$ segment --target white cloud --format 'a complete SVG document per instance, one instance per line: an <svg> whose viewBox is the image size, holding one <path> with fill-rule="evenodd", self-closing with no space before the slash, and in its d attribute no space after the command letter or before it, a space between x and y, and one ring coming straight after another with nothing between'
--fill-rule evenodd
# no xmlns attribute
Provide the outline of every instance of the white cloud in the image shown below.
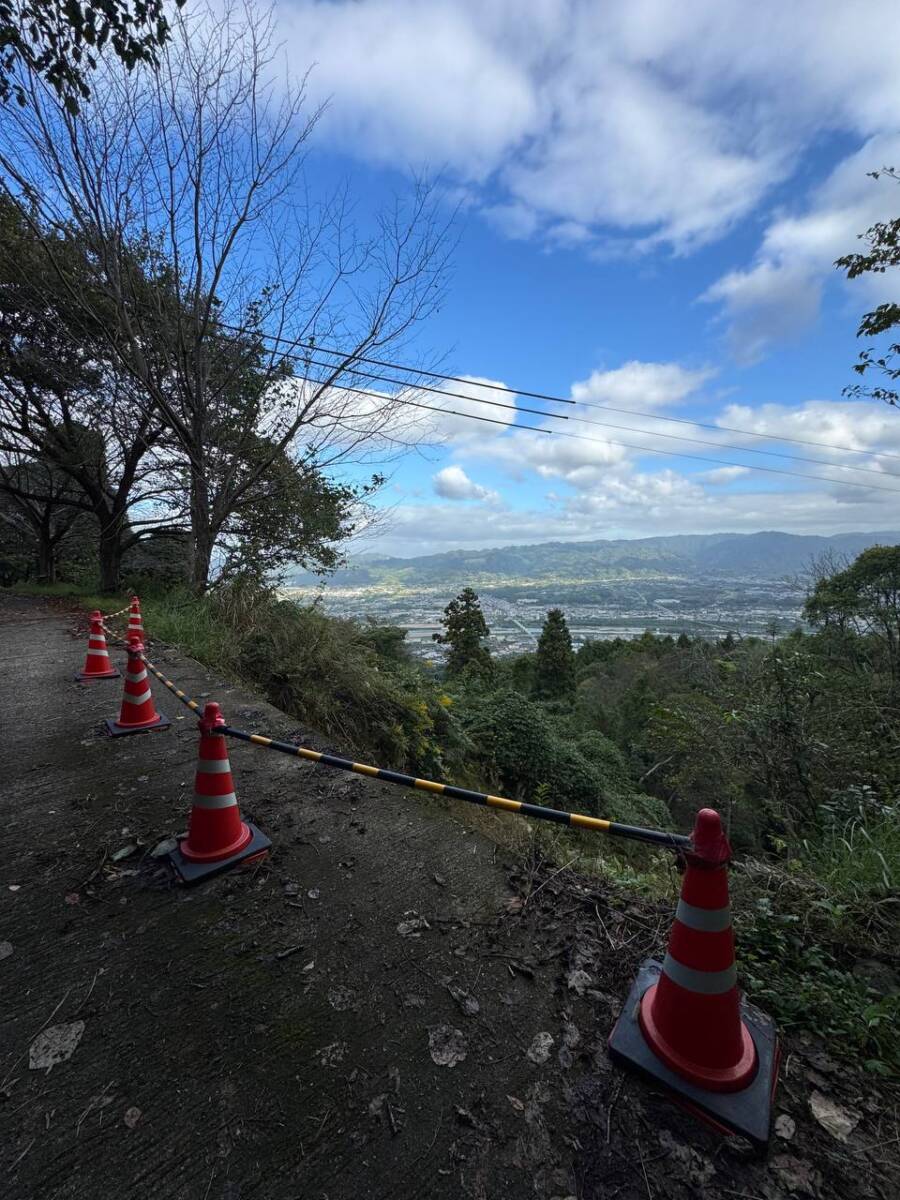
<svg viewBox="0 0 900 1200"><path fill-rule="evenodd" d="M817 318L821 300L822 278L804 264L763 260L747 271L737 270L724 275L704 293L702 299L709 302L722 304L729 320L728 338L730 347L736 360L743 365L751 365L762 357L774 341L790 339L804 332Z"/></svg>
<svg viewBox="0 0 900 1200"><path fill-rule="evenodd" d="M661 410L679 405L693 395L713 373L707 369L690 370L678 364L630 361L617 368L594 372L585 380L574 383L570 392L574 407L557 408L544 420L523 416L537 433L520 429L492 436L489 428L455 446L457 458L490 462L518 480L532 472L544 480L560 480L579 492L591 489L600 481L613 479L634 456L632 443L668 454L681 448L667 434L690 437L691 426L664 424L651 415L641 416L638 410ZM598 412L594 404L624 411L625 425ZM683 446L688 453L696 448L691 445Z"/></svg>
<svg viewBox="0 0 900 1200"><path fill-rule="evenodd" d="M837 277L834 260L857 249L857 236L877 221L892 217L897 209L897 185L889 180L873 181L867 173L900 160L900 136L874 136L858 152L846 157L809 197L805 209L795 214L781 213L768 225L753 263L745 269L731 271L710 286L701 299L721 305L729 324L729 340L736 359L746 363L758 360L774 342L794 337L809 328L818 316L823 285L828 278ZM877 299L886 283L883 276L870 277L850 286Z"/></svg>
<svg viewBox="0 0 900 1200"><path fill-rule="evenodd" d="M436 553L446 549L486 547L556 540L580 541L607 538L655 536L663 529L669 534L729 531L752 532L767 529L813 534L895 529L897 505L889 496L836 485L816 485L815 490L797 490L776 484L761 491L741 489L728 492L722 485L708 490L693 479L668 470L657 473L636 472L602 484L592 491L568 497L552 496L548 507L515 509L478 502L462 511L456 503L400 505L392 510L389 522L377 539L366 543L367 550L402 555Z"/></svg>
<svg viewBox="0 0 900 1200"><path fill-rule="evenodd" d="M581 404L592 403L637 410L658 409L680 404L695 392L714 374L709 369L689 370L676 363L662 363L630 361L615 369L593 372L588 379L574 383L571 390L571 398Z"/></svg>
<svg viewBox="0 0 900 1200"><path fill-rule="evenodd" d="M403 395L428 407L420 411L420 436L424 443L435 445L464 447L478 443L496 433L502 426L513 423L517 418L517 396L504 389L505 385L500 381L474 376L462 376L447 383L446 388L452 395L444 395L433 392L417 392L414 387Z"/></svg>
<svg viewBox="0 0 900 1200"><path fill-rule="evenodd" d="M811 401L799 406L790 406L768 403L752 408L746 405L732 404L725 407L716 419L716 423L777 439L783 437L786 452L808 458L890 474L900 474L900 421L891 409L864 401ZM848 473L848 477L881 486L882 481ZM808 466L804 469L818 473L828 469L819 465ZM752 438L739 439L747 445L765 446ZM814 445L794 445L791 440L800 440Z"/></svg>
<svg viewBox="0 0 900 1200"><path fill-rule="evenodd" d="M588 432L586 440L516 430L485 436L455 448L455 458L493 467L516 479L557 481L560 486L542 498L546 507L517 510L504 506L468 508L462 522L445 506L417 508L415 530L403 522L389 534L398 553L417 553L454 544L488 546L514 541L650 535L659 531L690 532L775 528L798 532L887 529L896 524L896 498L887 491L871 490L853 484L900 490L900 425L894 413L864 401L811 401L797 407L768 403L755 409L730 403L715 418L723 431L633 417L628 420L643 429L637 441L676 456L679 450L701 457L740 458L741 450L724 447L768 448L820 462L801 462L748 454L747 461L701 469L645 466L645 455ZM658 427L720 443L723 449L664 441ZM753 472L753 465L812 477L806 481ZM796 445L789 439L813 440L817 446ZM761 444L753 432L775 439ZM483 519L473 519L473 512L483 512Z"/></svg>
<svg viewBox="0 0 900 1200"><path fill-rule="evenodd" d="M431 478L435 493L443 499L459 501L477 500L482 501L499 501L498 493L473 482L461 467L453 465L440 470Z"/></svg>
<svg viewBox="0 0 900 1200"><path fill-rule="evenodd" d="M510 0L361 0L353 4L295 0L279 5L278 15L292 65L316 63L311 85L314 99L331 98L325 121L329 141L363 159L394 165L442 165L516 237L531 236L538 228L570 240L606 239L615 231L647 247L663 242L684 251L718 236L756 207L774 185L793 173L805 149L823 134L836 133L863 140L896 131L900 99L900 9L893 0L870 0L864 17L844 0L757 0L701 0L679 5L662 0L532 0L527 4Z"/></svg>
<svg viewBox="0 0 900 1200"><path fill-rule="evenodd" d="M288 41L289 60L294 67L314 65L311 86L316 99L330 101L325 123L331 138L366 159L400 165L410 161L455 165L466 180L479 181L536 123L536 94L526 71L470 18L465 5L437 1L424 5L411 0L369 0L352 4L324 3L319 0L302 0L279 9L279 19Z"/></svg>

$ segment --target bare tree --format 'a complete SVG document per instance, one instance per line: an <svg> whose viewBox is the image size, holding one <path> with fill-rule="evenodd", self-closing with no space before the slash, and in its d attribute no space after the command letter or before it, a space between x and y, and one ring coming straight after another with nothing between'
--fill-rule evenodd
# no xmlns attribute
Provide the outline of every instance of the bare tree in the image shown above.
<svg viewBox="0 0 900 1200"><path fill-rule="evenodd" d="M91 102L74 116L36 76L27 77L28 105L11 115L0 132L0 176L9 194L34 206L44 229L76 228L87 245L115 320L104 322L110 348L143 389L186 456L195 586L206 586L215 541L236 506L286 451L325 469L385 452L398 438L413 436L416 424L403 397L360 395L343 388L363 354L397 352L415 326L431 314L442 298L447 272L452 216L443 221L432 187L421 183L363 233L356 226L346 188L319 202L309 196L304 171L307 149L322 112L308 105L306 81L280 78L272 15L239 0L225 8L197 5L177 16L155 72L138 67L128 75L112 65L95 77ZM73 301L88 309L91 297L73 287ZM146 270L134 271L135 246L145 255ZM301 348L300 364L285 356L284 349ZM260 434L267 438L268 453L258 454ZM53 238L44 236L46 252L54 258ZM145 276L160 284L148 291Z"/></svg>

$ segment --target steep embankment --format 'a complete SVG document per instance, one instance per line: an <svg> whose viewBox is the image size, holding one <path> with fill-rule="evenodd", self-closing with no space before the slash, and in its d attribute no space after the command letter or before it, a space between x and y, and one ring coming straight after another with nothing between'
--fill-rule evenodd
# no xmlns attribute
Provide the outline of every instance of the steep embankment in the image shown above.
<svg viewBox="0 0 900 1200"><path fill-rule="evenodd" d="M0 940L12 948L0 961L4 1001L0 1069L0 1163L6 1197L174 1197L271 1200L283 1197L607 1197L730 1195L857 1197L895 1194L897 1182L884 1101L852 1074L839 1075L822 1048L791 1043L778 1106L797 1126L789 1142L777 1138L769 1163L751 1160L609 1065L604 1042L640 957L659 948L671 911L622 902L597 885L504 864L495 844L469 827L459 810L373 781L337 775L238 743L230 748L242 808L271 834L276 849L267 864L187 892L174 887L148 850L186 825L197 741L192 717L164 693L156 699L174 720L169 731L113 741L100 734L101 720L117 711L120 683L73 684L85 644L72 638L76 619L37 601L0 599L2 682ZM164 647L157 655L188 693L216 695L233 721L320 744L270 706ZM43 1026L85 1023L75 1054L46 1073L28 1069L28 1047ZM807 1103L813 1087L861 1113L849 1147L842 1147L813 1120Z"/></svg>

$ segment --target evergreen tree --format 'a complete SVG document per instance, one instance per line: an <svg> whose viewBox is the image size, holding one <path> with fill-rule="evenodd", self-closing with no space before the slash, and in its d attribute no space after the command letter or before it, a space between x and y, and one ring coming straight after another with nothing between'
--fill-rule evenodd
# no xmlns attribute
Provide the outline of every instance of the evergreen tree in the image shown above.
<svg viewBox="0 0 900 1200"><path fill-rule="evenodd" d="M441 623L446 631L442 634L432 634L433 641L448 646L446 669L448 676L458 676L470 666L483 673L489 672L492 667L490 652L484 643L490 632L485 620L477 595L472 588L467 587L446 606Z"/></svg>
<svg viewBox="0 0 900 1200"><path fill-rule="evenodd" d="M575 659L570 632L562 610L557 608L548 611L538 644L535 677L535 694L542 699L569 699L575 695Z"/></svg>

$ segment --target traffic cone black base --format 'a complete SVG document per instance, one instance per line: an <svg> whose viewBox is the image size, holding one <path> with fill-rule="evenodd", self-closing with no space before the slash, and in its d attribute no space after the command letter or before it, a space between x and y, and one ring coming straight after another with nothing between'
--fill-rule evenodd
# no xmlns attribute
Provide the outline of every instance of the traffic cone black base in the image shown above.
<svg viewBox="0 0 900 1200"><path fill-rule="evenodd" d="M93 672L89 674L79 671L74 674L75 681L80 682L88 682L92 680L121 678L121 672L114 667L101 673Z"/></svg>
<svg viewBox="0 0 900 1200"><path fill-rule="evenodd" d="M115 719L107 718L105 722L108 735L112 737L118 737L147 732L157 731L166 729L171 725L171 721L164 714L157 712L157 720L151 724L133 727L120 726Z"/></svg>
<svg viewBox="0 0 900 1200"><path fill-rule="evenodd" d="M168 857L178 877L178 882L187 885L194 884L243 864L266 857L272 844L271 840L250 821L243 821L251 834L250 840L236 853L218 861L200 862L188 860L181 852L180 846L169 853Z"/></svg>
<svg viewBox="0 0 900 1200"><path fill-rule="evenodd" d="M768 1016L744 1000L741 1004L741 1018L753 1041L757 1056L757 1069L752 1079L740 1091L728 1092L711 1091L689 1082L673 1071L657 1057L644 1038L639 1017L641 1000L650 987L658 983L662 973L662 964L652 958L643 964L609 1040L610 1055L614 1061L641 1074L673 1094L674 1100L723 1134L744 1136L761 1150L768 1146L774 1093L777 1081L780 1052L774 1023Z"/></svg>

